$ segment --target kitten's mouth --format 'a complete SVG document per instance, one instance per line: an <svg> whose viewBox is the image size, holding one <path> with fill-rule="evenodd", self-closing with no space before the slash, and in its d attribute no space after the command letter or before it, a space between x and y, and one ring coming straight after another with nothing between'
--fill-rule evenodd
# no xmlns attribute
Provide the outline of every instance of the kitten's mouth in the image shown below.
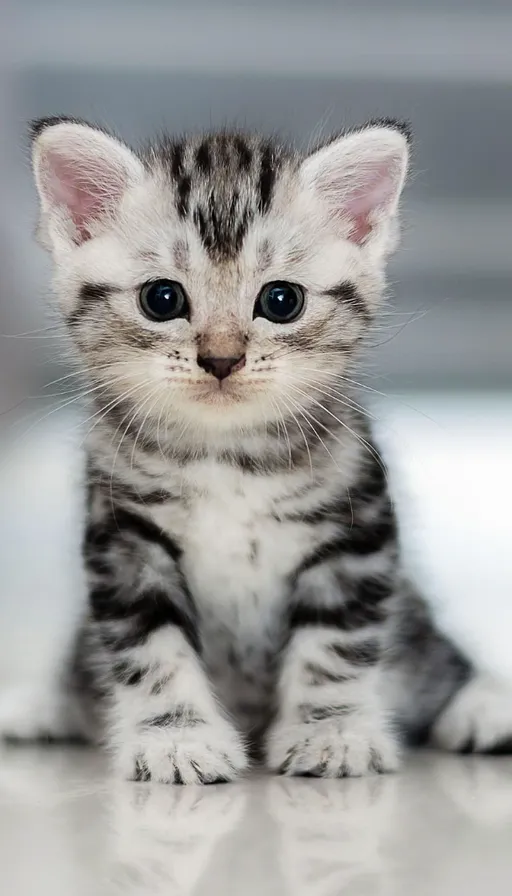
<svg viewBox="0 0 512 896"><path fill-rule="evenodd" d="M244 400L244 390L240 386L229 381L229 378L221 381L208 382L202 383L196 387L195 394L196 401L212 405L224 405Z"/></svg>

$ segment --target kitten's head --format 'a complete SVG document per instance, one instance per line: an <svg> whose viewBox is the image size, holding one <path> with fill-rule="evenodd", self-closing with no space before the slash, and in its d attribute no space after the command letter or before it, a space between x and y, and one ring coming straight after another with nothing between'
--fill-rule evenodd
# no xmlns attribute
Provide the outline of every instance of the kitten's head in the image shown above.
<svg viewBox="0 0 512 896"><path fill-rule="evenodd" d="M332 140L304 157L274 141L237 133L221 133L174 141L166 138L138 154L105 132L75 120L49 119L35 124L33 148L34 171L41 204L40 239L55 258L55 286L74 341L99 392L127 404L149 424L177 423L206 437L256 428L294 415L306 422L319 398L326 403L376 313L383 287L386 256L394 246L397 207L407 168L408 142L403 126L390 122L373 124Z"/></svg>

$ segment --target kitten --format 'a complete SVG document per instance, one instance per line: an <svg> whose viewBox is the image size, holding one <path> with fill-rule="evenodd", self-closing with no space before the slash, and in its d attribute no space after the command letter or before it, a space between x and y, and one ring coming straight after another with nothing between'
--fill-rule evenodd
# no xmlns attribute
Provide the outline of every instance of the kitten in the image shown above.
<svg viewBox="0 0 512 896"><path fill-rule="evenodd" d="M495 749L512 739L511 695L478 675L433 626L426 606L408 584L401 566L397 528L385 471L351 381L362 343L377 314L385 282L385 262L397 239L397 210L408 163L408 129L392 121L377 122L335 138L306 155L261 137L225 132L179 140L164 138L138 154L105 132L73 119L48 119L34 126L34 171L41 204L40 238L54 257L56 291L74 344L89 376L94 419L88 435L88 517L83 548L91 596L67 684L82 706L83 731L110 746L117 774L126 778L181 783L231 780L247 768L250 750L261 751L270 769L289 775L354 776L397 769L402 738L421 738L429 731L448 749Z"/></svg>

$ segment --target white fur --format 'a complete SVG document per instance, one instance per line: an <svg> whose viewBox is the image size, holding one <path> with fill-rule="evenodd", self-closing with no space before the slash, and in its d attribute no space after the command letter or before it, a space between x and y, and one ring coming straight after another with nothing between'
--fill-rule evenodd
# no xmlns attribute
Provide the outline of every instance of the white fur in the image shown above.
<svg viewBox="0 0 512 896"><path fill-rule="evenodd" d="M242 738L221 713L212 694L197 657L185 640L180 631L171 628L157 631L149 641L134 652L133 657L149 666L149 671L141 685L134 688L119 687L115 693L111 742L116 770L121 778L130 778L133 774L136 760L140 757L155 782L172 782L177 770L184 783L200 783L200 774L207 778L223 777L229 780L247 767ZM191 706L204 721L197 725L168 728L150 727L144 721L177 705ZM159 681L164 683L159 694L152 693L152 686Z"/></svg>
<svg viewBox="0 0 512 896"><path fill-rule="evenodd" d="M86 729L81 718L77 704L56 681L47 679L37 683L9 688L0 696L0 737L12 740L29 741L48 738L55 739L70 739L86 737Z"/></svg>
<svg viewBox="0 0 512 896"><path fill-rule="evenodd" d="M343 137L297 166L294 159L280 176L269 214L255 215L254 185L241 181L240 190L247 190L254 220L237 258L226 264L216 264L190 214L180 217L165 168L155 158L151 173L118 141L83 125L65 123L44 129L36 141L33 159L48 241L57 264L56 291L67 314L77 310L82 284L107 284L116 290L103 307L93 304L72 332L96 387L108 384L111 397L127 395L134 408L130 422L158 437L162 422L164 448L149 460L139 457L135 440L130 456L122 456L123 420L115 434L99 426L89 439L89 451L106 476L116 472L117 460L127 468L127 483L144 473L131 474L134 465L144 469L149 480L159 465L158 484L181 491L181 500L138 510L170 536L175 537L182 551L180 564L197 607L205 669L179 630L153 631L143 646L127 649L120 659L136 661L145 676L135 684L114 686L111 743L118 772L129 778L138 759L155 781L232 777L247 766L241 737L224 717L212 694L217 693L229 712L256 696L268 712L268 692L263 677L268 658L280 650L291 576L300 566L301 557L340 531L330 521L309 528L299 523L277 521L280 511L299 505L301 489L314 483L315 497L323 501L332 493L334 474L339 495L356 480L363 461L360 443L331 410L332 428L318 422L325 386L337 391L347 346L356 347L380 298L392 224L407 165L407 143L399 132L381 126ZM342 718L306 725L297 717L303 701L312 701L311 685L301 690L298 677L310 652L324 648L325 632L300 632L292 640L281 673L279 717L270 739L271 763L280 763L295 743L292 771L326 763L326 774L359 775L373 770L391 770L396 764L396 751L378 693L378 669L355 669L352 680L339 686L336 703L348 701L350 713ZM249 445L264 456L267 441L262 427L297 413L304 427L338 430L329 448L319 439L314 467L285 475L247 476L214 458L216 451L244 450ZM307 339L309 332L323 332L307 353L291 349L279 336L279 326L253 313L263 284L282 279L301 284L308 296L303 315L287 326L288 333ZM189 298L190 317L161 324L143 316L137 299L143 282L161 277L180 280ZM118 583L122 589L164 584L163 575L171 576L168 558L158 560L159 548L149 551L143 572L130 568L130 557L120 554ZM220 387L198 364L198 348L206 339L210 354L216 357L233 357L237 345L246 346L245 366ZM204 721L183 725L150 724L172 707L187 706ZM197 463L172 464L164 445L212 453ZM358 312L331 291L348 281L365 307ZM233 644L244 658L237 682L226 673ZM194 178L194 202L209 201L209 183ZM326 602L334 591L334 577L315 582ZM177 239L188 247L186 267L176 262ZM122 620L102 622L104 632L114 634Z"/></svg>
<svg viewBox="0 0 512 896"><path fill-rule="evenodd" d="M280 685L280 715L269 736L268 751L270 766L277 770L286 765L286 774L300 774L323 767L323 777L359 776L378 771L394 771L399 765L398 745L392 733L382 699L379 693L379 672L376 668L364 669L356 676L352 667L325 648L334 642L353 644L355 640L330 629L306 629L296 633L284 659ZM313 685L303 673L308 662L317 662L334 673L352 672L354 677L342 682ZM313 722L299 719L305 706L329 707L346 706L349 713ZM358 633L361 640L376 635L368 626Z"/></svg>
<svg viewBox="0 0 512 896"><path fill-rule="evenodd" d="M374 773L396 771L400 765L396 739L385 728L380 719L358 713L349 719L330 718L310 723L279 724L273 729L269 743L268 755L270 767L278 771L292 757L286 767L286 775L298 775L310 772L319 774L323 777L359 777ZM376 755L379 761L378 767L373 765Z"/></svg>
<svg viewBox="0 0 512 896"><path fill-rule="evenodd" d="M458 751L472 741L475 751L486 751L500 745L500 742L509 741L512 736L512 690L509 683L482 673L465 685L450 703L435 724L432 735L433 741L443 748L452 751Z"/></svg>
<svg viewBox="0 0 512 896"><path fill-rule="evenodd" d="M186 784L201 784L220 780L231 781L248 768L248 762L241 738L233 727L219 717L209 724L196 727L184 727L177 730L147 731L135 737L131 731L126 739L120 742L116 751L115 772L122 779L130 779L134 772L134 760L140 757L155 783L175 783L175 773L179 773L179 782Z"/></svg>

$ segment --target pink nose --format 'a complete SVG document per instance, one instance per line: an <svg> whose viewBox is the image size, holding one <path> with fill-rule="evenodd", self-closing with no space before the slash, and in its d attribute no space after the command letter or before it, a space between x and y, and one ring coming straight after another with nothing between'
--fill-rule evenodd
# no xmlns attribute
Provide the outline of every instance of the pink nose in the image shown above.
<svg viewBox="0 0 512 896"><path fill-rule="evenodd" d="M244 367L246 360L245 355L235 358L231 357L225 358L218 358L207 356L199 356L197 360L198 365L206 372L212 374L220 381L229 376L230 374L240 370Z"/></svg>

